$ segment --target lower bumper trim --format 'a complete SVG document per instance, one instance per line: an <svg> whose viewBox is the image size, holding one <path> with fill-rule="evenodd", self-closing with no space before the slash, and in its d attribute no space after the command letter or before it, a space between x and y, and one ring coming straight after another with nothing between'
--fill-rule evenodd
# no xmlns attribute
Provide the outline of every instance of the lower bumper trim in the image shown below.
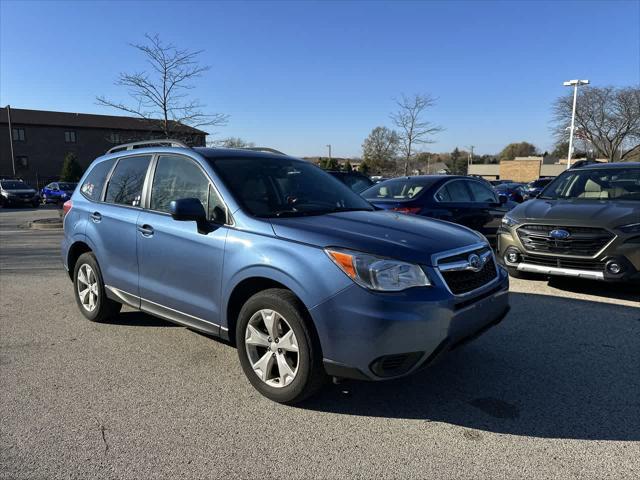
<svg viewBox="0 0 640 480"><path fill-rule="evenodd" d="M580 278L584 278L598 280L605 280L604 272L554 267L524 263L520 263L517 267L518 271L552 275L556 275Z"/></svg>

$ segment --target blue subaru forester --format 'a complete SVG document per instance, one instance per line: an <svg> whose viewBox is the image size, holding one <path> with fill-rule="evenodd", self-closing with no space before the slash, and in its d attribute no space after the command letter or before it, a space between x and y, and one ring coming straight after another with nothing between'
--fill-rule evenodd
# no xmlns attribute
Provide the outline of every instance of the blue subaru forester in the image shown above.
<svg viewBox="0 0 640 480"><path fill-rule="evenodd" d="M196 330L223 337L237 346L241 366L253 386L270 400L295 404L317 391L329 376L381 381L406 375L432 363L437 357L500 322L509 310L507 273L498 266L484 236L448 222L378 210L339 181L308 162L274 152L239 149L190 148L174 140L130 144L114 148L91 164L64 210L63 261L73 281L76 300L83 315L91 321L104 321L117 314L124 304Z"/></svg>

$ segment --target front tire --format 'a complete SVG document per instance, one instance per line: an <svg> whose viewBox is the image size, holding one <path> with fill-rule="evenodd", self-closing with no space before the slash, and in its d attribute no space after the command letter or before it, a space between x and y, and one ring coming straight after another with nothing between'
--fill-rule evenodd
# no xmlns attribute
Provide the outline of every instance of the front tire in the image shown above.
<svg viewBox="0 0 640 480"><path fill-rule="evenodd" d="M251 297L241 309L236 328L236 343L240 362L245 374L253 386L264 396L276 402L288 404L298 403L316 393L324 384L327 378L322 365L322 355L316 335L307 322L308 315L304 306L292 292L284 289L270 289L258 293Z"/></svg>
<svg viewBox="0 0 640 480"><path fill-rule="evenodd" d="M120 312L122 305L119 303L107 298L103 280L99 266L93 253L88 252L81 255L76 262L74 270L74 289L76 301L81 312L89 320L95 322L103 322L115 316Z"/></svg>

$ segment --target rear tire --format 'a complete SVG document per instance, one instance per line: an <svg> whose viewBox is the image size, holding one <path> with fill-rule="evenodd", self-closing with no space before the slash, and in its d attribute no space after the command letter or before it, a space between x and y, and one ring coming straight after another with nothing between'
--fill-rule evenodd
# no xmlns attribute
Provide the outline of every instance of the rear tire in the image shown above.
<svg viewBox="0 0 640 480"><path fill-rule="evenodd" d="M99 266L93 253L88 252L81 255L76 262L73 275L74 283L74 290L76 301L81 312L89 320L95 322L103 322L117 315L123 306L119 303L107 298L103 280Z"/></svg>
<svg viewBox="0 0 640 480"><path fill-rule="evenodd" d="M315 332L308 323L308 314L304 306L291 291L283 289L268 289L254 295L245 303L240 312L236 328L236 343L240 362L244 372L252 385L263 395L273 401L286 404L298 403L313 395L325 384L327 377L323 367L321 349Z"/></svg>

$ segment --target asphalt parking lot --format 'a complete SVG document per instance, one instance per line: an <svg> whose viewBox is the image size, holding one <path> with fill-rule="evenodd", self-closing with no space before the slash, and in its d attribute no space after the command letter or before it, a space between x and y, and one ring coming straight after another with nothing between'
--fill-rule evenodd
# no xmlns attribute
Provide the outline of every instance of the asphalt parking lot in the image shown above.
<svg viewBox="0 0 640 480"><path fill-rule="evenodd" d="M124 310L118 320L105 324L90 324L76 309L71 286L58 258L61 232L19 228L29 219L57 216L54 210L0 210L0 478L334 478L588 478L640 478L640 293L631 288L573 281L512 281L512 311L501 325L417 376L385 383L349 382L331 386L318 397L299 407L280 406L260 396L243 376L235 350L225 343L137 312Z"/></svg>

